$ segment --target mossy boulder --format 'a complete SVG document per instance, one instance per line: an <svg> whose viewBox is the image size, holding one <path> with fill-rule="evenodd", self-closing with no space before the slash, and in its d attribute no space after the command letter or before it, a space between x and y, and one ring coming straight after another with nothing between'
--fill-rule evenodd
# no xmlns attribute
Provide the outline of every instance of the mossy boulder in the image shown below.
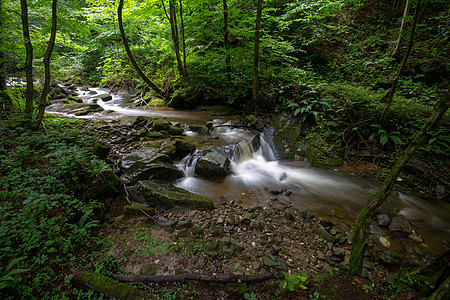
<svg viewBox="0 0 450 300"><path fill-rule="evenodd" d="M213 209L214 205L211 199L191 193L191 192L176 187L171 184L158 181L144 180L139 182L135 185L127 188L131 201L148 205L154 207L165 207L182 206L200 209Z"/></svg>
<svg viewBox="0 0 450 300"><path fill-rule="evenodd" d="M99 112L104 110L102 107L97 104L91 103L81 103L71 102L62 106L57 109L60 112L71 113L77 116L81 116L91 114L89 113Z"/></svg>
<svg viewBox="0 0 450 300"><path fill-rule="evenodd" d="M77 96L70 96L66 98L69 99L67 100L73 101L77 103L83 103L83 101L81 97Z"/></svg>
<svg viewBox="0 0 450 300"><path fill-rule="evenodd" d="M173 96L169 103L169 106L173 108L184 108L185 104L185 97L181 95L178 94Z"/></svg>
<svg viewBox="0 0 450 300"><path fill-rule="evenodd" d="M155 131L169 131L171 125L169 121L166 119L156 119L153 121L152 128Z"/></svg>
<svg viewBox="0 0 450 300"><path fill-rule="evenodd" d="M101 94L95 95L95 98L100 98L101 100L106 102L107 101L112 100L112 95L105 93Z"/></svg>
<svg viewBox="0 0 450 300"><path fill-rule="evenodd" d="M183 130L179 127L171 125L168 131L168 133L172 136L181 136L183 134Z"/></svg>
<svg viewBox="0 0 450 300"><path fill-rule="evenodd" d="M149 102L148 103L149 106L156 106L154 107L165 106L166 104L167 103L163 100L159 98L154 98L156 99L153 99Z"/></svg>
<svg viewBox="0 0 450 300"><path fill-rule="evenodd" d="M183 139L179 138L178 138L174 140L174 144L180 154L181 155L188 154L194 151L196 147L195 146L195 145Z"/></svg>
<svg viewBox="0 0 450 300"><path fill-rule="evenodd" d="M92 146L96 155L100 157L101 159L106 160L110 152L111 148L111 146L105 142L98 139L93 139L93 141L91 143Z"/></svg>
<svg viewBox="0 0 450 300"><path fill-rule="evenodd" d="M280 159L285 159L290 160L295 159L295 156L300 154L299 146L298 142L300 138L301 129L295 125L292 121L287 118L283 116L279 116L273 120L272 126L274 127L273 141L277 152L280 156Z"/></svg>
<svg viewBox="0 0 450 300"><path fill-rule="evenodd" d="M327 145L316 135L312 135L307 141L306 147L304 147L304 152L302 153L313 167L326 168L330 168L344 165L343 164L343 159L341 158Z"/></svg>

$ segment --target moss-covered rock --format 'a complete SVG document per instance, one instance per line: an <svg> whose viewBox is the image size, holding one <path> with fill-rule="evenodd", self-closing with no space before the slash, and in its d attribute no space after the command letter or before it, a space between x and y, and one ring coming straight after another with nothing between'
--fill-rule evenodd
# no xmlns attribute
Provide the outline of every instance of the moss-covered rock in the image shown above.
<svg viewBox="0 0 450 300"><path fill-rule="evenodd" d="M148 105L151 106L159 107L160 106L165 106L166 104L167 103L163 100L159 98L155 98L155 99L150 100L150 102L148 102Z"/></svg>
<svg viewBox="0 0 450 300"><path fill-rule="evenodd" d="M178 138L174 140L174 144L177 149L180 153L188 154L195 150L195 145L183 139L179 138Z"/></svg>
<svg viewBox="0 0 450 300"><path fill-rule="evenodd" d="M183 134L183 130L179 127L178 127L171 125L168 131L168 133L172 136L181 136Z"/></svg>
<svg viewBox="0 0 450 300"><path fill-rule="evenodd" d="M96 155L100 157L101 159L106 160L110 152L111 148L111 146L105 142L101 140L97 139L93 139L91 143L92 146Z"/></svg>
<svg viewBox="0 0 450 300"><path fill-rule="evenodd" d="M300 138L301 129L288 119L282 116L274 118L272 125L274 128L273 140L275 148L281 159L288 159L290 160L295 159L295 156L300 154L300 150L298 148L298 142Z"/></svg>
<svg viewBox="0 0 450 300"><path fill-rule="evenodd" d="M307 140L307 144L302 154L306 157L310 164L314 167L326 168L330 168L344 165L343 164L343 159L341 158L327 145L315 134Z"/></svg>
<svg viewBox="0 0 450 300"><path fill-rule="evenodd" d="M131 201L148 205L154 207L162 207L183 206L201 209L212 209L214 206L212 200L208 198L194 194L185 190L176 187L171 184L160 182L156 182L149 180L138 181L136 185L127 188Z"/></svg>
<svg viewBox="0 0 450 300"><path fill-rule="evenodd" d="M167 131L169 130L171 125L169 121L165 119L156 119L153 121L152 128L155 131Z"/></svg>

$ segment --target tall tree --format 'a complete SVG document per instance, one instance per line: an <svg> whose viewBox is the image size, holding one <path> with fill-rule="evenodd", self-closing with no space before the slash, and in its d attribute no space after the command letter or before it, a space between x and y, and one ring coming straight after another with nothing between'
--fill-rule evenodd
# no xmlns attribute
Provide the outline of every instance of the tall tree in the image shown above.
<svg viewBox="0 0 450 300"><path fill-rule="evenodd" d="M178 30L177 17L176 7L174 1L176 0L169 0L169 15L168 17L171 28L172 40L173 40L174 48L175 53L177 62L177 66L179 73L182 77L186 77L186 71L182 62L181 56L180 53L180 42Z"/></svg>
<svg viewBox="0 0 450 300"><path fill-rule="evenodd" d="M7 93L6 76L7 78L6 64L5 60L6 58L4 49L0 49L0 104L6 104L9 106L11 103L11 99ZM4 19L3 10L3 5L2 0L0 0L0 28L1 32L4 32L4 26L3 17ZM0 37L0 45L3 45L3 38L1 34Z"/></svg>
<svg viewBox="0 0 450 300"><path fill-rule="evenodd" d="M394 185L404 165L407 163L414 153L421 145L426 138L429 132L446 112L450 104L448 97L444 97L436 107L434 111L423 127L420 130L391 170L376 193L371 197L369 199L364 207L361 211L353 227L352 246L347 274L348 275L360 275L362 271L363 259L365 251L367 246L369 233L369 220L374 216L376 211L390 196Z"/></svg>
<svg viewBox="0 0 450 300"><path fill-rule="evenodd" d="M183 59L183 67L185 76L187 77L186 55L186 50L185 31L184 20L183 15L183 11L182 0L179 0L179 6L180 22L182 39L182 43Z"/></svg>
<svg viewBox="0 0 450 300"><path fill-rule="evenodd" d="M37 117L35 123L36 125L41 123L42 119L44 115L45 107L46 106L50 83L51 78L50 77L50 59L54 48L56 36L57 24L57 0L52 0L52 20L51 33L50 37L44 57L44 69L45 74L43 91L42 92L40 98Z"/></svg>
<svg viewBox="0 0 450 300"><path fill-rule="evenodd" d="M33 79L33 48L30 37L28 17L28 6L26 0L21 0L21 9L22 29L26 51L25 71L26 75L26 93L25 114L26 119L32 119L33 107L34 90Z"/></svg>
<svg viewBox="0 0 450 300"><path fill-rule="evenodd" d="M385 107L382 114L380 118L380 122L383 123L386 121L390 106L391 106L398 82L403 71L406 65L406 63L411 52L414 43L414 39L415 29L417 24L420 8L421 10L421 0L418 0L417 2L411 27L409 41L407 49L404 55L401 63L398 69L396 76L392 82L390 89L383 95L382 100L384 102L386 102ZM424 7L426 7L427 1Z"/></svg>
<svg viewBox="0 0 450 300"><path fill-rule="evenodd" d="M119 28L123 44L127 54L133 66L142 79L159 95L164 98L166 98L166 96L163 91L144 74L135 60L132 54L128 44L123 25L122 17L122 13L124 1L120 0L119 2L118 9L118 18Z"/></svg>
<svg viewBox="0 0 450 300"><path fill-rule="evenodd" d="M227 77L228 81L231 81L231 57L229 44L228 35L229 34L228 29L228 9L227 0L223 0L223 5L224 25L224 43L226 54L226 65Z"/></svg>
<svg viewBox="0 0 450 300"><path fill-rule="evenodd" d="M253 88L252 99L255 104L258 99L259 89L259 55L260 37L260 33L262 14L262 8L263 0L258 0L257 5L257 10L255 30L254 44L254 48L253 71Z"/></svg>

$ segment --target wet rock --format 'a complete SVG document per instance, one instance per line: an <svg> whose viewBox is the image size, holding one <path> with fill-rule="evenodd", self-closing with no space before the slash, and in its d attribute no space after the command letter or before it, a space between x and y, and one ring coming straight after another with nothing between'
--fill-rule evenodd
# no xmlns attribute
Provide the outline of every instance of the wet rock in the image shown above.
<svg viewBox="0 0 450 300"><path fill-rule="evenodd" d="M379 237L379 240L380 244L387 248L390 248L391 246L391 244L388 238L384 237Z"/></svg>
<svg viewBox="0 0 450 300"><path fill-rule="evenodd" d="M193 225L191 220L184 220L177 222L177 225L176 223L175 229L179 230L192 228L193 226Z"/></svg>
<svg viewBox="0 0 450 300"><path fill-rule="evenodd" d="M103 101L105 102L111 100L112 100L112 96L110 94L105 93L101 94L95 95L95 98L99 98Z"/></svg>
<svg viewBox="0 0 450 300"><path fill-rule="evenodd" d="M195 168L195 173L199 175L216 177L217 176L224 176L230 172L230 160L225 156L214 149L210 149L212 150L204 151L202 156L198 159Z"/></svg>
<svg viewBox="0 0 450 300"><path fill-rule="evenodd" d="M73 101L77 103L83 103L83 101L81 97L77 96L70 96L66 98L69 99L67 100Z"/></svg>
<svg viewBox="0 0 450 300"><path fill-rule="evenodd" d="M403 259L403 255L399 253L392 250L388 250L384 252L383 252L379 259L378 259L380 263L391 266L400 266L402 263Z"/></svg>
<svg viewBox="0 0 450 300"><path fill-rule="evenodd" d="M156 179L171 181L182 177L183 175L178 169L168 162L170 158L163 154L150 154L138 152L123 155L121 167L121 177L124 182L129 185L135 185L139 180Z"/></svg>
<svg viewBox="0 0 450 300"><path fill-rule="evenodd" d="M169 130L171 125L169 121L165 119L155 119L152 124L152 129L155 131L167 131Z"/></svg>
<svg viewBox="0 0 450 300"><path fill-rule="evenodd" d="M142 180L135 185L127 188L131 201L146 204L155 207L161 206L162 207L171 207L176 205L202 209L212 209L214 206L212 200L208 198L200 196L174 186L168 183L160 182L156 182L149 180Z"/></svg>
<svg viewBox="0 0 450 300"><path fill-rule="evenodd" d="M385 214L380 214L376 216L378 217L377 218L378 222L377 220L379 226L384 227L388 226L390 224L390 220L388 216Z"/></svg>
<svg viewBox="0 0 450 300"><path fill-rule="evenodd" d="M406 218L402 215L397 215L395 216L394 216L388 228L392 233L394 235L398 237L405 237L409 235L412 231L412 227L411 225Z"/></svg>
<svg viewBox="0 0 450 300"><path fill-rule="evenodd" d="M412 231L408 236L408 238L416 242L421 243L424 241L423 237L419 234L413 230Z"/></svg>
<svg viewBox="0 0 450 300"><path fill-rule="evenodd" d="M340 257L345 256L346 252L345 254L345 249L338 247L333 247L333 251L332 249L333 254Z"/></svg>
<svg viewBox="0 0 450 300"><path fill-rule="evenodd" d="M79 103L72 102L65 104L55 109L59 112L69 113L79 116L87 115L91 113L103 111L104 109L100 106L98 104L86 103Z"/></svg>
<svg viewBox="0 0 450 300"><path fill-rule="evenodd" d="M191 143L183 139L179 138L174 140L174 144L177 149L178 152L180 152L180 154L188 154L194 151L195 150L195 146Z"/></svg>

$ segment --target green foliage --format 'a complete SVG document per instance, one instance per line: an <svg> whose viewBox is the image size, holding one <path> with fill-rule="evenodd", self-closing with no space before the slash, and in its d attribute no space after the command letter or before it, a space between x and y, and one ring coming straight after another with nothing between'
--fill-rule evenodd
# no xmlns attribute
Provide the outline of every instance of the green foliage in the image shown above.
<svg viewBox="0 0 450 300"><path fill-rule="evenodd" d="M4 275L0 281L0 289L7 299L11 297L40 298L55 294L58 287L63 285L65 270L84 265L89 258L87 250L92 246L91 233L97 226L97 221L92 220L92 211L89 205L96 201L88 196L104 184L108 184L105 179L106 166L94 154L90 139L80 132L75 130L59 131L55 130L52 124L47 124L48 135L26 129L15 123L1 122L0 131L2 138L0 145L0 223L0 269Z"/></svg>
<svg viewBox="0 0 450 300"><path fill-rule="evenodd" d="M400 132L396 131L388 131L384 129L381 125L377 124L370 125L377 130L377 131L370 136L371 140L373 138L379 138L380 143L384 146L386 144L390 141L395 145L398 146L405 144L401 137Z"/></svg>
<svg viewBox="0 0 450 300"><path fill-rule="evenodd" d="M310 279L307 272L305 270L305 274L285 273L284 274L285 278L282 284L282 288L288 290L292 292L298 288L304 289L308 289L307 284L309 283Z"/></svg>
<svg viewBox="0 0 450 300"><path fill-rule="evenodd" d="M135 240L140 241L144 241L139 249L142 254L147 255L156 254L154 253L166 254L170 253L173 249L172 243L165 243L158 240L150 236L146 232L142 232L138 234L137 234L135 238Z"/></svg>

